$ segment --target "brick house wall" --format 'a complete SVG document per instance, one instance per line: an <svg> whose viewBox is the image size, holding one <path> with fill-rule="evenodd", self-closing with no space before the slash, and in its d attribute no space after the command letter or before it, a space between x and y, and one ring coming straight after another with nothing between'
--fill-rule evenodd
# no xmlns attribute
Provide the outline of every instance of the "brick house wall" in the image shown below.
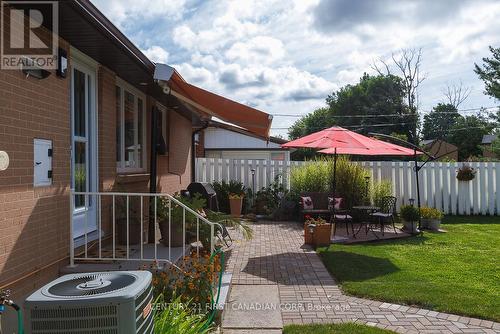
<svg viewBox="0 0 500 334"><path fill-rule="evenodd" d="M68 253L69 226L68 221L69 210L70 158L70 78L63 79L56 76L54 70L48 78L41 80L31 77L26 78L22 71L10 70L0 70L0 150L6 151L10 157L10 167L0 173L0 286L26 276L39 269L44 270L25 278L24 283L9 287L18 293L23 294L53 278ZM33 187L33 142L35 138L52 140L54 154L52 163L53 173L53 184L48 187ZM68 44L61 40L59 45L69 52Z"/></svg>

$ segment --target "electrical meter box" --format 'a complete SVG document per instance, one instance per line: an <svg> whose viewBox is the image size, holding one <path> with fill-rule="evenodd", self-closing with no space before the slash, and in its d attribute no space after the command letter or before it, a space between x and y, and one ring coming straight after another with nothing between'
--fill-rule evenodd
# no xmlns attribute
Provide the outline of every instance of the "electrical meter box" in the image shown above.
<svg viewBox="0 0 500 334"><path fill-rule="evenodd" d="M52 142L51 140L39 139L34 139L34 187L49 186L52 184L52 154L53 156Z"/></svg>

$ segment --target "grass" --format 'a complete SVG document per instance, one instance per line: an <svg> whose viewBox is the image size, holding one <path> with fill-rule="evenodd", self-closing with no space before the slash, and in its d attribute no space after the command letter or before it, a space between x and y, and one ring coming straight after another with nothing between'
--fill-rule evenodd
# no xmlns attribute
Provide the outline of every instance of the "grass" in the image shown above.
<svg viewBox="0 0 500 334"><path fill-rule="evenodd" d="M394 333L394 332L373 327L351 323L346 323L342 324L325 324L303 325L290 325L286 326L283 330L283 334L385 334Z"/></svg>
<svg viewBox="0 0 500 334"><path fill-rule="evenodd" d="M500 217L472 217L444 217L442 228L448 233L434 233L426 232L422 235L404 239L371 243L348 245L336 244L317 250L328 269L340 283L343 290L349 294L384 301L418 306L438 311L500 321L500 294L499 290L500 274Z"/></svg>

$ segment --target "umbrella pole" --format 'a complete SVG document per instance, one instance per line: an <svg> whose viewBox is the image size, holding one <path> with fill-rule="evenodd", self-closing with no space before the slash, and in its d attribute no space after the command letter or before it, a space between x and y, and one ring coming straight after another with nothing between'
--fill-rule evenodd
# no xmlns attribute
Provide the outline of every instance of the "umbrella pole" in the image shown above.
<svg viewBox="0 0 500 334"><path fill-rule="evenodd" d="M421 229L421 218L420 214L421 206L420 189L419 180L419 171L420 169L418 165L417 155L416 148L414 148L414 152L415 152L414 156L415 170L416 186L417 196L417 203L419 214L418 227L420 231Z"/></svg>
<svg viewBox="0 0 500 334"><path fill-rule="evenodd" d="M337 155L337 149L335 148L334 154L334 158L333 175L333 195L335 198L336 194L336 173Z"/></svg>

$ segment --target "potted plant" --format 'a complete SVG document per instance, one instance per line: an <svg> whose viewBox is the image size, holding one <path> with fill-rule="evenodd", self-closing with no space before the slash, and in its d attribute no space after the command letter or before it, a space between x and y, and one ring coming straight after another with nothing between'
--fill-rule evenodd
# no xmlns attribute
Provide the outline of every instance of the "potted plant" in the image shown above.
<svg viewBox="0 0 500 334"><path fill-rule="evenodd" d="M422 227L426 228L433 231L439 231L441 223L441 219L443 218L443 214L441 211L434 208L426 207L422 207L420 211L420 213L422 221Z"/></svg>
<svg viewBox="0 0 500 334"><path fill-rule="evenodd" d="M242 193L230 193L229 196L230 212L233 217L240 217L241 215L243 202L244 194Z"/></svg>
<svg viewBox="0 0 500 334"><path fill-rule="evenodd" d="M310 230L309 228L309 224L312 224L313 222L310 215L307 215L303 218L305 218L304 227L304 243L310 245L314 244L313 243L313 235Z"/></svg>
<svg viewBox="0 0 500 334"><path fill-rule="evenodd" d="M420 216L419 209L411 205L406 205L401 207L400 212L402 220L403 218L404 229L406 232L414 234L419 233L419 230L417 229L416 222L419 220Z"/></svg>
<svg viewBox="0 0 500 334"><path fill-rule="evenodd" d="M306 221L305 228L309 234L310 237L312 237L312 243L315 247L329 245L330 243L331 228L331 224L324 219L320 217L314 218L307 216ZM311 234L311 229L313 230L312 235ZM307 244L307 240L306 241Z"/></svg>
<svg viewBox="0 0 500 334"><path fill-rule="evenodd" d="M456 178L460 181L462 181L467 182L472 180L475 178L476 170L468 165L464 163L457 171L457 173Z"/></svg>
<svg viewBox="0 0 500 334"><path fill-rule="evenodd" d="M160 243L161 241L165 246L178 247L182 246L185 239L186 243L193 241L193 235L196 236L196 217L187 211L184 217L184 209L178 204L173 201L171 203L170 215L169 212L169 200L163 196L158 199L157 208L158 222L161 235ZM201 212L206 203L205 199L198 194L197 194L192 198L188 198L177 195L175 197L176 199L190 208L194 211ZM184 231L183 220L185 216L185 228L186 236L184 237ZM169 226L169 222L171 218L170 229ZM200 225L200 229L205 226Z"/></svg>

